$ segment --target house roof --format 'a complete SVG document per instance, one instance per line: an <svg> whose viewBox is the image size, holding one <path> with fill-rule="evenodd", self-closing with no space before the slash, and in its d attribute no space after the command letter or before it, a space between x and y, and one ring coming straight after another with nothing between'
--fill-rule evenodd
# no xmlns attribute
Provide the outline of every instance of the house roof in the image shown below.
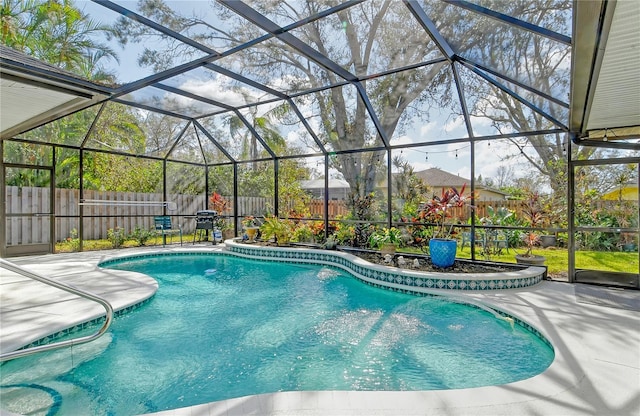
<svg viewBox="0 0 640 416"><path fill-rule="evenodd" d="M445 171L438 168L431 168L413 173L427 184L433 187L461 187L465 184L470 184L471 180Z"/></svg>
<svg viewBox="0 0 640 416"><path fill-rule="evenodd" d="M44 62L14 49L3 44L0 44L0 56L4 60L11 61L16 64L23 65L21 66L35 68L75 78L80 78L75 74Z"/></svg>
<svg viewBox="0 0 640 416"><path fill-rule="evenodd" d="M426 184L432 187L440 188L442 187L446 188L450 187L459 188L466 184L468 187L472 180L445 171L438 168L431 168L413 173L418 177ZM476 189L483 190L507 196L508 194L499 190L482 185L477 184Z"/></svg>
<svg viewBox="0 0 640 416"><path fill-rule="evenodd" d="M631 181L625 184L617 186L612 190L603 195L602 198L604 200L616 200L620 199L625 200L638 200L638 186L637 182Z"/></svg>
<svg viewBox="0 0 640 416"><path fill-rule="evenodd" d="M318 179L312 180L300 181L301 189L324 189L324 179ZM339 179L329 179L328 184L328 189L334 189L345 188L349 189L351 187L347 181Z"/></svg>

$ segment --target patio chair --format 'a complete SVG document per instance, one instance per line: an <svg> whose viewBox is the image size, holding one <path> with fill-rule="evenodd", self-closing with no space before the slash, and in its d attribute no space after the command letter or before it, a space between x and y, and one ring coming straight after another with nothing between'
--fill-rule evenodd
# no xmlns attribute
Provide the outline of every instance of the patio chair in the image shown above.
<svg viewBox="0 0 640 416"><path fill-rule="evenodd" d="M463 248L467 245L471 246L471 232L461 232L462 236L461 247ZM478 245L482 243L481 239L479 239L476 233L475 244Z"/></svg>
<svg viewBox="0 0 640 416"><path fill-rule="evenodd" d="M483 244L485 250L488 248L492 248L500 252L503 248L506 249L506 252L509 253L509 241L508 236L505 232L497 230L490 230L486 232Z"/></svg>
<svg viewBox="0 0 640 416"><path fill-rule="evenodd" d="M179 234L180 238L180 243L182 247L183 242L182 237L182 229L179 225L178 228L173 228L172 221L170 216L158 216L154 217L155 229L161 232L163 243L163 248L166 244L166 238L168 234L170 237L170 244L172 243L172 239L174 234Z"/></svg>

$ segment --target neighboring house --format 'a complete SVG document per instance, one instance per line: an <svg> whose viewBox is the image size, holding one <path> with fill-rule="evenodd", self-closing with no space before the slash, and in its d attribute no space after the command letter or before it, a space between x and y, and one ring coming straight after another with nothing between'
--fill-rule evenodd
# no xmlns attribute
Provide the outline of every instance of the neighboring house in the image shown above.
<svg viewBox="0 0 640 416"><path fill-rule="evenodd" d="M467 186L465 194L469 195L471 180L450 173L437 168L432 168L413 173L418 177L427 185L432 188L435 195L440 195L443 189L447 189L454 187L459 190L465 183ZM346 200L350 190L349 184L345 180L337 179L329 179L329 200ZM505 201L509 195L496 189L489 188L482 185L476 185L477 201ZM301 188L314 196L314 198L320 199L324 199L324 178L315 180L301 181ZM386 181L383 181L376 189L384 195L386 195Z"/></svg>
<svg viewBox="0 0 640 416"><path fill-rule="evenodd" d="M453 187L459 190L465 183L467 187L465 191L467 195L470 190L471 179L461 177L442 170L438 168L432 168L413 173L427 185L432 188L435 195L441 195L442 191ZM507 199L508 194L485 186L476 184L475 190L477 196L476 201L503 201Z"/></svg>
<svg viewBox="0 0 640 416"><path fill-rule="evenodd" d="M637 182L630 182L623 185L619 185L613 190L603 195L602 198L604 200L617 200L638 201L638 186Z"/></svg>
<svg viewBox="0 0 640 416"><path fill-rule="evenodd" d="M347 181L339 179L329 179L328 186L329 200L346 200L350 191L350 187ZM325 181L324 179L319 179L315 180L300 181L301 188L313 195L314 198L319 199L324 199Z"/></svg>

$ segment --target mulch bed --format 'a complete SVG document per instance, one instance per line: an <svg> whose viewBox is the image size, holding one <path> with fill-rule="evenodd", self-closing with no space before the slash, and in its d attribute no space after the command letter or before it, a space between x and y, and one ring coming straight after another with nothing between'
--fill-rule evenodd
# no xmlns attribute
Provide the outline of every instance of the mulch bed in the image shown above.
<svg viewBox="0 0 640 416"><path fill-rule="evenodd" d="M413 256L409 254L400 253L396 253L391 263L386 263L383 256L379 253L375 252L359 252L348 250L350 254L355 255L371 263L390 266L399 267L406 269L427 272L462 273L480 273L503 272L517 270L522 268L510 266L505 266L497 264L484 264L476 262L456 260L453 266L446 268L441 268L436 266L427 258L420 256ZM401 256L405 259L405 266L399 266L398 261ZM419 267L414 267L414 259L418 258Z"/></svg>

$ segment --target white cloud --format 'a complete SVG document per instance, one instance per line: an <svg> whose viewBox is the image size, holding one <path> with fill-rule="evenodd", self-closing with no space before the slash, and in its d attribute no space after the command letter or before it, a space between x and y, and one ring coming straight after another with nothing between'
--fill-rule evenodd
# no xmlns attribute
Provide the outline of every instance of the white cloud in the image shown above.
<svg viewBox="0 0 640 416"><path fill-rule="evenodd" d="M487 127L491 127L491 121L489 118L483 117L470 116L471 123L473 128L477 135L476 129L481 128ZM493 131L492 133L489 134L493 134ZM480 133L483 134L485 133Z"/></svg>
<svg viewBox="0 0 640 416"><path fill-rule="evenodd" d="M428 137L430 132L434 131L438 125L434 122L430 122L426 124L423 124L420 128L420 136L423 138Z"/></svg>
<svg viewBox="0 0 640 416"><path fill-rule="evenodd" d="M214 100L219 101L232 106L239 106L248 103L244 96L229 86L220 76L215 79L211 80L189 79L177 88ZM251 96L251 92L248 90L244 90L243 93Z"/></svg>
<svg viewBox="0 0 640 416"><path fill-rule="evenodd" d="M450 172L463 178L468 179L470 180L471 176L471 171L469 165L465 165L458 169L454 172ZM466 185L470 186L470 183Z"/></svg>
<svg viewBox="0 0 640 416"><path fill-rule="evenodd" d="M266 83L269 87L273 89L278 91L282 91L299 90L301 85L303 89L304 88L309 88L311 87L310 83L308 79L303 79L292 74L286 74L280 78L273 79Z"/></svg>
<svg viewBox="0 0 640 416"><path fill-rule="evenodd" d="M403 135L393 139L393 145L400 145L409 144L413 143L412 139L408 136L407 135Z"/></svg>
<svg viewBox="0 0 640 416"><path fill-rule="evenodd" d="M463 116L459 116L454 118L450 121L444 125L444 131L449 133L464 126L464 118Z"/></svg>
<svg viewBox="0 0 640 416"><path fill-rule="evenodd" d="M300 140L300 135L298 131L296 130L292 131L289 131L286 136L286 141L289 143L297 144Z"/></svg>
<svg viewBox="0 0 640 416"><path fill-rule="evenodd" d="M501 166L506 167L514 167L513 171L515 175L522 176L527 174L526 170L520 169L524 162L522 157L511 157L507 159L504 158L518 153L513 144L507 140L502 140L495 140L477 143L475 148L476 156L476 176L480 175L484 178L496 177Z"/></svg>

